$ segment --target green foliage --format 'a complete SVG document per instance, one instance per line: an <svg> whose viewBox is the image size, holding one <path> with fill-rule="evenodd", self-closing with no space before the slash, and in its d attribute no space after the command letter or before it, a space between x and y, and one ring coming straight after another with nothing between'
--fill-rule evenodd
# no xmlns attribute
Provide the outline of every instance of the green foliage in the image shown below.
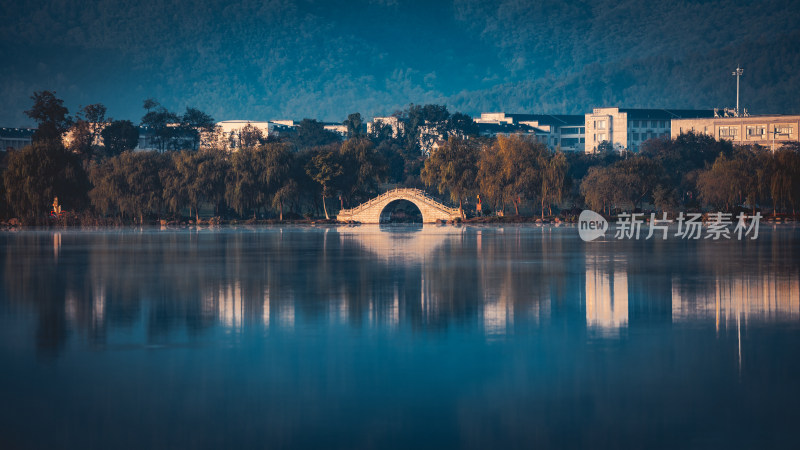
<svg viewBox="0 0 800 450"><path fill-rule="evenodd" d="M378 185L386 176L388 170L386 162L380 153L376 151L371 141L364 138L356 138L345 141L339 149L341 166L343 171L337 186L348 204L352 204L355 199L364 200L376 193Z"/></svg>
<svg viewBox="0 0 800 450"><path fill-rule="evenodd" d="M214 132L215 122L211 116L195 108L187 107L185 113L181 116L169 110L153 99L146 99L142 105L146 111L140 123L151 130L157 143L159 151L188 149L197 150L199 146L201 132Z"/></svg>
<svg viewBox="0 0 800 450"><path fill-rule="evenodd" d="M218 151L207 151L199 152L181 151L170 154L170 165L166 170L162 169L160 175L164 189L164 200L169 209L174 213L178 213L187 205L190 209L190 213L194 212L195 218L199 220L199 211L201 204L206 202L216 205L222 201L225 191L226 162Z"/></svg>
<svg viewBox="0 0 800 450"><path fill-rule="evenodd" d="M351 113L343 123L347 128L347 135L348 139L357 138L364 136L365 132L364 128L365 126L362 119L360 113Z"/></svg>
<svg viewBox="0 0 800 450"><path fill-rule="evenodd" d="M139 129L131 122L127 120L113 121L102 130L101 133L107 156L116 156L125 151L132 150L137 146L139 138Z"/></svg>
<svg viewBox="0 0 800 450"><path fill-rule="evenodd" d="M448 131L449 131L462 136L478 136L479 132L478 124L474 122L471 116L457 112L448 118Z"/></svg>
<svg viewBox="0 0 800 450"><path fill-rule="evenodd" d="M63 100L56 97L55 92L47 91L36 91L31 98L34 103L30 110L25 111L26 115L38 123L38 127L33 136L33 141L57 140L61 140L62 135L68 131L72 121L68 114L68 109L63 106Z"/></svg>
<svg viewBox="0 0 800 450"><path fill-rule="evenodd" d="M187 107L185 112L181 118L179 130L180 138L191 141L191 149L198 149L200 141L200 132L210 132L214 130L215 124L213 117L195 108Z"/></svg>
<svg viewBox="0 0 800 450"><path fill-rule="evenodd" d="M504 211L506 204L510 202L514 205L515 214L519 214L519 207L524 199L541 199L544 206L545 201L542 195L543 189L547 189L548 199L559 198L563 189L563 181L556 180L561 170L566 170L567 164L565 159L553 165L549 173L549 178L545 178L545 169L552 154L543 144L517 136L508 137L498 136L492 145L485 148L481 154L478 173L479 184L485 199L494 204L496 209Z"/></svg>
<svg viewBox="0 0 800 450"><path fill-rule="evenodd" d="M120 155L92 165L89 172L89 176L93 187L89 193L90 200L96 211L104 215L117 215L137 220L140 224L144 223L146 216L161 214L164 205L163 198L164 187L161 178L161 171L168 163L168 157L157 153L149 152L134 152L126 151Z"/></svg>
<svg viewBox="0 0 800 450"><path fill-rule="evenodd" d="M324 129L324 124L316 120L305 118L297 126L294 134L291 139L299 150L311 147L322 146L341 141L340 137L335 133Z"/></svg>
<svg viewBox="0 0 800 450"><path fill-rule="evenodd" d="M265 139L262 130L249 123L239 131L238 135L239 141L236 148L253 148L264 143Z"/></svg>
<svg viewBox="0 0 800 450"><path fill-rule="evenodd" d="M85 159L89 159L93 154L101 133L101 129L106 125L106 119L105 115L107 110L105 106L99 103L88 105L80 109L77 114L74 122L70 131L72 140L70 144L70 150L79 154Z"/></svg>
<svg viewBox="0 0 800 450"><path fill-rule="evenodd" d="M324 212L326 219L330 219L325 202L325 198L331 197L335 192L335 188L340 184L340 179L344 173L341 156L338 152L332 151L323 151L314 155L306 167L307 173L314 181L320 185L322 192L322 199Z"/></svg>
<svg viewBox="0 0 800 450"><path fill-rule="evenodd" d="M434 186L440 194L449 193L451 200L458 203L463 218L463 202L469 196L476 194L478 190L477 175L478 171L479 149L473 142L452 136L444 146L431 154L425 162L421 172L421 177L426 186Z"/></svg>
<svg viewBox="0 0 800 450"><path fill-rule="evenodd" d="M174 113L169 111L153 99L148 99L144 101L143 107L147 111L141 120L141 124L150 129L158 146L159 151L163 151L167 149L175 149L175 144L179 134L177 128L169 125L175 124L179 121L179 117Z"/></svg>
<svg viewBox="0 0 800 450"><path fill-rule="evenodd" d="M8 155L7 168L3 175L6 199L9 208L15 215L39 221L48 215L54 198L58 197L65 210L79 210L85 205L88 186L86 174L77 155L66 150L60 141L52 140L36 141L30 146Z"/></svg>
<svg viewBox="0 0 800 450"><path fill-rule="evenodd" d="M551 205L560 203L562 200L569 182L567 174L569 166L565 155L559 151L553 153L549 151L543 151L540 155L538 165L541 171L542 184L540 198L541 196L541 212L544 217L544 204L548 205L549 214L552 215L552 210Z"/></svg>

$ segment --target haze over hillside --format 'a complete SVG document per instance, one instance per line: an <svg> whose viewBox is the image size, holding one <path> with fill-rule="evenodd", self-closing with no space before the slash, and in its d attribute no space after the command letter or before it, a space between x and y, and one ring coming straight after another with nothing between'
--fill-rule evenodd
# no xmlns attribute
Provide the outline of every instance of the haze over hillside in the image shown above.
<svg viewBox="0 0 800 450"><path fill-rule="evenodd" d="M252 1L202 0L191 2L157 0L34 0L23 2L2 1L0 31L0 92L4 101L0 126L33 125L25 115L33 90L56 90L73 113L79 105L103 102L114 118L140 120L142 100L152 97L174 111L195 105L219 120L241 118L259 120L312 117L337 122L356 110L366 116L386 114L412 103L446 103L450 110L474 114L491 110L545 113L584 113L594 106L705 108L732 106L735 102L735 82L730 72L740 63L743 68L741 103L752 113L800 113L800 22L796 18L797 3L792 0L767 0L741 4L735 0L643 2L639 0L546 1L532 2L506 0L400 1L387 0L313 1Z"/></svg>

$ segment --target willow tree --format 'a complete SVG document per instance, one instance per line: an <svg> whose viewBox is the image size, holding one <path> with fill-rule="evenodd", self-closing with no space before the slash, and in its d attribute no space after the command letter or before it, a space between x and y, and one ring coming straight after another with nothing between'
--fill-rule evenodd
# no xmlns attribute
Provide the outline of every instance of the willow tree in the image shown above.
<svg viewBox="0 0 800 450"><path fill-rule="evenodd" d="M266 197L265 190L261 178L262 164L256 149L248 148L243 148L231 155L230 166L225 184L225 199L228 205L234 209L241 217L248 211L252 210L255 219L258 207L264 204Z"/></svg>
<svg viewBox="0 0 800 450"><path fill-rule="evenodd" d="M144 223L144 216L161 213L164 205L162 180L161 171L168 160L163 156L154 152L133 152L127 151L116 157L111 158L99 164L94 164L90 170L90 179L93 187L89 194L92 204L101 213L106 214L115 213L137 219L140 223Z"/></svg>
<svg viewBox="0 0 800 450"><path fill-rule="evenodd" d="M552 203L558 203L562 201L567 179L568 163L564 154L560 150L553 153L544 151L540 157L539 166L541 169L541 178L542 182L541 189L541 214L543 220L545 203L548 209L548 215L552 215Z"/></svg>
<svg viewBox="0 0 800 450"><path fill-rule="evenodd" d="M194 210L195 219L199 222L199 209L203 203L210 203L216 206L224 196L226 177L226 171L223 161L218 152L211 150L198 152L182 151L172 154L171 159L175 169L175 177L165 184L165 195L174 211L180 208L182 202L190 207L190 215Z"/></svg>
<svg viewBox="0 0 800 450"><path fill-rule="evenodd" d="M542 155L549 151L543 144L518 136L505 137L499 136L493 146L494 150L498 155L501 163L500 168L502 175L498 177L503 184L498 188L502 190L504 198L510 200L514 206L517 216L523 198L536 199L541 193L542 178L539 164Z"/></svg>
<svg viewBox="0 0 800 450"><path fill-rule="evenodd" d="M494 205L494 211L500 210L504 213L506 201L507 184L510 184L503 169L503 162L502 155L497 152L493 146L488 146L481 149L478 167L478 180L479 188L481 193L487 201Z"/></svg>
<svg viewBox="0 0 800 450"><path fill-rule="evenodd" d="M471 141L455 137L450 137L447 143L437 150L432 152L425 162L421 172L421 177L426 186L435 187L440 194L448 193L452 201L458 203L461 216L464 219L463 203L466 198L478 192L478 185L477 179L478 171L478 162L480 154L478 147Z"/></svg>
<svg viewBox="0 0 800 450"><path fill-rule="evenodd" d="M67 209L73 210L81 208L85 204L86 194L89 187L86 174L77 155L65 149L59 140L39 140L17 152L10 153L7 158L7 168L3 174L3 180L8 208L19 217L41 219L47 216L54 197L58 197L61 204Z"/></svg>
<svg viewBox="0 0 800 450"><path fill-rule="evenodd" d="M267 198L271 200L272 205L279 211L279 220L283 220L283 204L297 193L297 183L290 180L291 171L293 163L293 154L289 149L287 145L283 143L269 143L261 147L258 153L262 160L262 165L261 182L264 187Z"/></svg>

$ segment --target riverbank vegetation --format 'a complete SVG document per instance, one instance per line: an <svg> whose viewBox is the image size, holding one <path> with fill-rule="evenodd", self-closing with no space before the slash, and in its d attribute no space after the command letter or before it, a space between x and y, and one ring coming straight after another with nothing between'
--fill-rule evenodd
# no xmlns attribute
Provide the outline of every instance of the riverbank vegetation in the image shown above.
<svg viewBox="0 0 800 450"><path fill-rule="evenodd" d="M589 155L554 151L530 137L479 137L464 114L450 114L443 105L413 106L397 115L407 124L403 134L379 127L370 134L363 132L360 114L351 114L345 122L348 134L344 140L324 129L318 121L304 120L294 135L264 138L256 128L241 132L236 150L209 145L201 150L169 150L181 142L197 144L198 135L188 131L213 123L212 117L190 107L182 117L171 113L153 101L147 101L145 118L154 128L167 119L185 123L182 131L163 128L158 151L132 151L135 127L129 122L104 118L105 108L98 104L84 108L74 121L54 94L45 92L34 95L34 107L28 113L41 124L30 147L2 155L0 193L0 219L31 224L105 224L207 221L307 220L324 217L332 221L339 209L352 207L378 194L389 185L425 188L460 207L463 217L560 216L567 219L586 207L608 215L623 211L761 210L763 214L795 214L800 206L800 148L791 144L773 151L756 146L737 146L699 134L684 134L675 139L653 139L644 144L640 153L603 152ZM454 130L449 139L427 155L419 150L419 129L433 124ZM102 130L105 145L95 145L93 122L99 121L114 124ZM65 213L53 216L51 205L56 196ZM69 130L75 137L66 146L61 136Z"/></svg>

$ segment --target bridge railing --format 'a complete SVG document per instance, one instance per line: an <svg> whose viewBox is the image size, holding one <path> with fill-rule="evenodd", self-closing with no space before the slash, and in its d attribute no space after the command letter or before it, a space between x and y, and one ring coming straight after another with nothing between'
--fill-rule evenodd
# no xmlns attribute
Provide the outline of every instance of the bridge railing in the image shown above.
<svg viewBox="0 0 800 450"><path fill-rule="evenodd" d="M351 215L356 214L368 208L394 194L401 193L408 193L420 197L424 200L432 204L432 206L439 208L454 214L458 213L458 209L450 207L444 204L424 191L416 188L394 188L383 193L353 208L340 210L338 214Z"/></svg>

